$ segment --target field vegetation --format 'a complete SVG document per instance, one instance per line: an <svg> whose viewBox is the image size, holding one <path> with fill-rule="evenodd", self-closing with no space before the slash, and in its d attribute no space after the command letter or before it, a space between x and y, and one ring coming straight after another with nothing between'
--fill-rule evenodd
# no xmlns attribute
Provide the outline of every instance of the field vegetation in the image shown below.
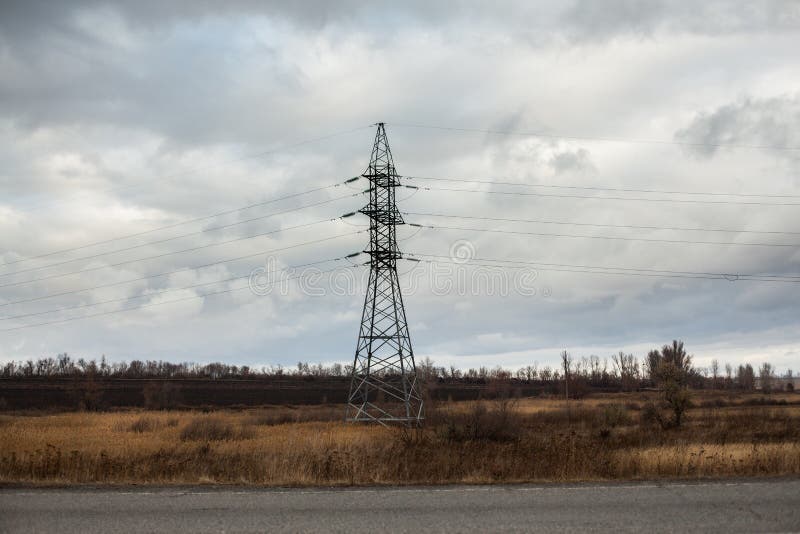
<svg viewBox="0 0 800 534"><path fill-rule="evenodd" d="M278 486L378 484L429 484L796 475L800 474L800 393L759 394L708 390L694 396L685 410L681 426L668 424L670 411L657 392L594 394L578 400L549 397L456 402L429 402L425 427L417 430L345 424L343 405L279 406L231 410L192 411L186 410L43 413L13 411L0 415L0 483L66 484L81 483L142 484L181 484L214 483Z"/></svg>

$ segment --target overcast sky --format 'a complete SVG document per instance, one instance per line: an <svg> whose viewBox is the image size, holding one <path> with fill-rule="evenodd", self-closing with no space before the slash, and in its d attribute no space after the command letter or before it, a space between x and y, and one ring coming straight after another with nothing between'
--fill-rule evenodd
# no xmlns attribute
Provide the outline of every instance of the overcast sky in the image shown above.
<svg viewBox="0 0 800 534"><path fill-rule="evenodd" d="M399 174L410 176L577 187L530 187L409 179L405 183L432 188L397 192L406 212L576 223L560 225L406 215L407 222L528 234L406 227L399 230L403 252L449 256L453 248L487 258L567 265L735 274L800 275L800 7L798 1L686 2L608 0L564 2L124 2L2 2L0 8L0 263L1 317L39 314L0 320L0 361L68 352L78 357L262 364L352 361L363 299L363 267L350 269L357 283L350 294L307 295L292 281L286 294L255 295L248 289L199 298L192 296L247 286L246 279L227 281L265 265L276 268L336 258L365 248L364 216L328 221L364 205L363 181L108 243L30 259L37 256L153 229L337 183L364 172L377 121L385 122ZM713 358L733 363L770 361L780 369L800 368L800 283L692 279L527 269L526 294L466 291L436 289L419 271L433 266L404 261L399 268L416 356L459 367L553 365L563 348L579 356L645 351L680 338L702 367ZM593 188L771 195L755 197L607 191ZM763 233L623 228L598 225L745 230ZM165 254L280 229L277 233L175 254ZM311 204L319 204L274 217L250 219ZM196 269L190 268L248 255L242 260ZM340 261L317 265L321 271L350 264ZM516 191L538 195L509 195L476 191ZM593 239L563 234L639 239ZM512 278L518 268L497 270ZM653 200L597 199L606 196Z"/></svg>

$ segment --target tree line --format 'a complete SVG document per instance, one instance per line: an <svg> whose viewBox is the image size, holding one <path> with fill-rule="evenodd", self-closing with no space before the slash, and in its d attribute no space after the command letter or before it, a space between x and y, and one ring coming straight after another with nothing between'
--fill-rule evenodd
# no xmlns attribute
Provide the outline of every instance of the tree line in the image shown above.
<svg viewBox="0 0 800 534"><path fill-rule="evenodd" d="M429 358L422 358L417 363L417 374L425 381L464 383L484 383L502 381L515 381L532 384L563 384L570 392L570 396L579 396L588 389L617 389L628 391L658 386L664 361L673 361L675 354L685 354L682 342L674 341L672 345L652 350L640 360L633 354L621 351L607 359L595 355L573 358L566 350L560 355L561 365L554 367L535 363L512 370L500 366L471 368L465 370L452 366L438 366ZM273 365L256 368L246 365L238 366L219 362L203 364L189 362L175 363L158 360L141 360L108 362L104 355L98 363L95 359L74 358L65 352L56 356L8 362L0 368L0 376L4 378L77 378L218 379L247 379L293 377L314 378L333 378L350 376L352 365L337 363L327 365L301 362L292 367ZM792 388L792 370L779 376L771 364L763 363L756 369L749 363L733 366L727 363L722 365L715 358L707 368L694 367L691 363L692 357L687 355L683 364L681 381L689 388L704 389L755 390L757 382L762 390Z"/></svg>

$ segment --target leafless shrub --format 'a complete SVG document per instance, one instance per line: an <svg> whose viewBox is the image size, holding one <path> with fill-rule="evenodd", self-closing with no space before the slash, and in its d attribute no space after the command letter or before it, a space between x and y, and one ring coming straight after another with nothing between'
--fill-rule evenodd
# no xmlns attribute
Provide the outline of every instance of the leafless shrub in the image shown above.
<svg viewBox="0 0 800 534"><path fill-rule="evenodd" d="M246 424L260 426L271 426L283 424L299 422L298 419L297 414L280 411L282 412L262 413L252 415L247 419Z"/></svg>
<svg viewBox="0 0 800 534"><path fill-rule="evenodd" d="M605 425L611 428L618 426L627 425L631 423L631 418L626 408L620 404L609 404L604 406L603 407L603 417Z"/></svg>
<svg viewBox="0 0 800 534"><path fill-rule="evenodd" d="M221 441L239 439L245 439L254 435L252 431L248 431L243 429L236 430L232 424L218 417L197 417L191 421L181 430L180 437L182 441Z"/></svg>
<svg viewBox="0 0 800 534"><path fill-rule="evenodd" d="M516 410L516 401L508 398L491 401L475 402L467 412L458 412L448 411L439 413L440 425L438 429L440 437L448 441L511 441L519 438L523 429L523 419Z"/></svg>
<svg viewBox="0 0 800 534"><path fill-rule="evenodd" d="M148 417L138 417L134 422L130 424L127 430L133 432L140 433L151 432L155 430L160 426L158 421L152 418Z"/></svg>
<svg viewBox="0 0 800 534"><path fill-rule="evenodd" d="M666 419L662 412L661 408L654 402L647 402L643 408L640 417L642 424L652 426L657 425L664 428L666 423Z"/></svg>
<svg viewBox="0 0 800 534"><path fill-rule="evenodd" d="M557 427L565 428L572 425L583 426L590 428L594 428L602 424L601 414L599 410L593 407L574 405L567 408L548 410L529 415L527 419L530 424L538 426Z"/></svg>
<svg viewBox="0 0 800 534"><path fill-rule="evenodd" d="M329 406L321 405L319 406L306 406L300 407L286 406L256 411L249 415L245 421L245 425L262 426L272 426L291 423L312 422L320 422L339 421L343 419L344 413L342 409L338 406Z"/></svg>

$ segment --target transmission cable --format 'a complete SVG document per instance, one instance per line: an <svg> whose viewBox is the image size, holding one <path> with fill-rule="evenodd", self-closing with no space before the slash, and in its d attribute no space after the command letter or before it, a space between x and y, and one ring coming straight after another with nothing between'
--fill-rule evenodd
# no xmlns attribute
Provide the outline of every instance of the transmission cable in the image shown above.
<svg viewBox="0 0 800 534"><path fill-rule="evenodd" d="M636 268L597 266L577 264L571 264L549 263L528 261L488 258L472 258L481 261L491 261L511 263L516 263L526 265L539 265L565 267L600 269L608 269L626 271L640 271L656 273L683 274L688 275L719 276L740 278L745 277L778 278L784 278L800 280L800 275L786 274L775 275L762 273L746 274L738 274L711 272L695 271L684 271L660 269ZM441 256L429 254L419 254L415 253L411 255L444 258L449 258L452 256Z"/></svg>
<svg viewBox="0 0 800 534"><path fill-rule="evenodd" d="M211 296L229 293L250 289L249 283L247 286L216 291L207 293L200 295L194 295L171 300L145 304L133 307L96 313L82 316L19 326L0 330L0 332L5 332L41 326L45 326L101 316L114 314L173 303ZM314 272L315 275L328 273L338 270L355 268L352 266L341 266L329 270ZM283 281L293 280L307 276L305 273L300 275L270 282L270 285Z"/></svg>
<svg viewBox="0 0 800 534"><path fill-rule="evenodd" d="M40 258L87 248L116 241L144 235L184 225L238 212L265 205L305 195L324 190L334 188L356 180L360 177L355 177L342 182L314 188L300 192L251 204L241 207L227 210L208 215L185 220L151 229L94 242L74 247L67 248L40 254L0 264L0 266L4 266L28 261Z"/></svg>
<svg viewBox="0 0 800 534"><path fill-rule="evenodd" d="M198 270L204 268L238 261L277 252L281 252L310 245L317 244L335 239L357 235L366 231L366 229L345 234L341 234L288 246L269 250L265 250L250 254L204 264L190 267L186 267L164 272L121 281L108 283L74 290L67 291L8 302L4 303L0 303L0 307L37 301L104 288L112 287L178 273Z"/></svg>
<svg viewBox="0 0 800 534"><path fill-rule="evenodd" d="M285 231L308 227L337 220L338 217L335 218L325 219L270 231L232 239L189 248L181 250L168 252L146 257L93 267L86 268L65 273L55 274L33 279L0 285L0 288L17 286L40 281L63 277L75 274L79 274L140 262L188 252L192 252L208 248L232 243L264 236L271 235Z"/></svg>
<svg viewBox="0 0 800 534"><path fill-rule="evenodd" d="M404 176L402 178L413 180L418 180L452 182L525 187L582 190L644 193L661 194L684 195L716 196L751 197L782 198L799 199L800 195L786 194L766 194L744 193L703 192L689 191L680 191L645 189L625 188L614 188L594 186L582 186L547 184L538 184L518 182L449 178L414 176Z"/></svg>
<svg viewBox="0 0 800 534"><path fill-rule="evenodd" d="M4 273L0 274L0 278L62 265L83 260L96 258L167 242L187 237L205 234L209 232L220 230L272 217L326 204L336 201L360 195L358 194L350 194L329 199L295 208L285 210L227 224L167 238L122 248L110 251L71 259L45 265L29 268L8 273Z"/></svg>
<svg viewBox="0 0 800 534"><path fill-rule="evenodd" d="M475 133L516 136L536 137L585 141L615 142L621 143L665 145L671 145L697 147L726 148L761 149L791 151L800 150L800 147L784 145L752 145L732 143L710 143L668 140L596 136L581 136L542 132L530 132L505 130L450 127L413 123L392 122L385 124L399 127Z"/></svg>
<svg viewBox="0 0 800 534"><path fill-rule="evenodd" d="M436 187L420 186L419 189L434 191L472 193L543 197L584 199L595 200L635 201L654 202L679 203L708 204L752 205L773 206L800 206L800 203L791 203L743 201L737 202L733 201L715 200L685 199L664 199L637 197L588 196L586 195L576 195L511 191L494 191ZM418 186L404 186L410 188L414 188Z"/></svg>
<svg viewBox="0 0 800 534"><path fill-rule="evenodd" d="M800 277L791 276L725 273L697 272L636 268L613 267L551 263L488 258L473 258L466 262L453 260L451 256L416 253L403 253L412 261L425 261L431 263L451 263L461 265L472 265L501 268L510 267L506 265L498 265L496 263L506 263L516 264L520 268L527 266L533 266L540 270L549 271L640 276L672 278L704 279L734 281L750 281L800 283ZM424 258L436 258L436 260L428 260ZM497 262L492 264L479 262Z"/></svg>
<svg viewBox="0 0 800 534"><path fill-rule="evenodd" d="M548 237L594 239L611 240L634 241L664 243L691 244L716 245L756 246L769 247L785 247L794 248L800 245L789 243L734 242L706 241L668 239L612 236L606 236L575 234L566 234L538 232L463 227L443 226L437 226L425 224L420 224L431 229L436 229L498 233L514 235L528 235ZM417 223L409 223L414 226Z"/></svg>
<svg viewBox="0 0 800 534"><path fill-rule="evenodd" d="M629 225L594 223L587 223L563 221L558 221L531 219L522 219L460 215L435 213L411 212L402 211L402 214L413 216L425 216L441 218L467 219L474 220L482 220L498 222L512 222L546 224L574 226L602 227L613 228L657 230L682 231L715 232L724 233L744 233L767 234L794 235L800 235L800 232L732 229L689 227L669 227L637 225Z"/></svg>
<svg viewBox="0 0 800 534"><path fill-rule="evenodd" d="M156 177L160 181L188 174L197 174L205 170L222 167L243 161L260 158L269 155L307 144L352 133L364 129L372 127L374 125L367 125L312 138L299 141L267 150L234 158L206 166L206 167L174 172ZM28 208L22 211L34 211L50 205L66 202L67 198L41 204ZM101 191L105 193L127 189L134 189L142 186L139 184L133 184L125 186L107 188Z"/></svg>
<svg viewBox="0 0 800 534"><path fill-rule="evenodd" d="M137 295L75 305L60 308L3 317L0 317L0 321L22 318L78 309L94 307L105 304L120 302L125 302L131 300L154 296L159 296L168 293L235 281L252 277L252 270L250 273L221 280L200 283L182 287L170 288L149 293L144 293ZM349 255L313 262L289 266L283 269L264 274L276 274L285 272L289 272L295 269L303 268L341 260L362 254L360 252Z"/></svg>
<svg viewBox="0 0 800 534"><path fill-rule="evenodd" d="M631 272L619 272L608 270L595 270L575 268L536 267L537 270L560 272L630 276L672 278L697 279L736 281L740 280L746 281L800 283L800 280L780 279L741 278L736 275L727 276L723 275L717 276L697 276L677 275ZM503 268L509 268L520 269L525 267L519 266L512 266L493 264L476 263L472 261L466 263L444 260L428 260L421 259L417 260L411 260L435 264L440 263L449 263L474 266L478 266L502 269Z"/></svg>

